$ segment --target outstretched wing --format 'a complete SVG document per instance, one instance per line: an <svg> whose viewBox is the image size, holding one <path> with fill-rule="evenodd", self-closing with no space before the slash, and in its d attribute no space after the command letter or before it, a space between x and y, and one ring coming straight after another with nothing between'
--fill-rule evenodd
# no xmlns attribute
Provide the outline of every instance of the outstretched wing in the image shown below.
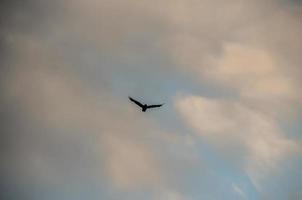
<svg viewBox="0 0 302 200"><path fill-rule="evenodd" d="M153 108L160 107L165 104L159 104L157 105L148 105L147 108Z"/></svg>
<svg viewBox="0 0 302 200"><path fill-rule="evenodd" d="M129 96L130 101L134 102L136 104L141 107L143 107L143 105L141 103L134 99L130 97Z"/></svg>

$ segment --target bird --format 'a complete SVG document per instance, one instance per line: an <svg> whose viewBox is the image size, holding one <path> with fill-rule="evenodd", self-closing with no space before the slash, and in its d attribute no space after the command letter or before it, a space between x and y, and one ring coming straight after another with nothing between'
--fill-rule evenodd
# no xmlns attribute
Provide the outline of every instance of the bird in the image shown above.
<svg viewBox="0 0 302 200"><path fill-rule="evenodd" d="M165 104L159 104L151 105L143 104L129 96L129 98L128 96L129 100L133 102L137 105L141 107L142 111L142 112L146 112L146 110L152 108L160 107Z"/></svg>

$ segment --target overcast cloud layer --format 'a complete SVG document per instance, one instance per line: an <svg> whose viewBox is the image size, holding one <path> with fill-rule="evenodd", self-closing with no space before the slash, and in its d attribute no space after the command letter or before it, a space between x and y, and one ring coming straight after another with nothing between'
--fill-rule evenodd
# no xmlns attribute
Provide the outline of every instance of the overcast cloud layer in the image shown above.
<svg viewBox="0 0 302 200"><path fill-rule="evenodd" d="M52 200L56 199L165 200L259 199L274 200L302 200L302 145L301 141L302 99L301 92L302 36L302 5L300 1L282 0L204 0L142 1L128 0L61 0L49 1L27 0L22 2L4 1L0 9L0 56L1 60L0 83L1 136L0 199L11 199ZM162 108L143 113L127 100L129 95L148 103L166 103Z"/></svg>

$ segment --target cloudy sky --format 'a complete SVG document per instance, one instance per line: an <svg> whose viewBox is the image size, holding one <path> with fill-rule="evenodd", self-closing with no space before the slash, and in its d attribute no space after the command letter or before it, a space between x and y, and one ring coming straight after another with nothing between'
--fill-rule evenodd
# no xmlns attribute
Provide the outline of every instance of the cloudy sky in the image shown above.
<svg viewBox="0 0 302 200"><path fill-rule="evenodd" d="M19 200L83 200L247 200L302 200L302 124L302 69L302 2L298 0L116 0L33 0L15 1L3 0L0 9L0 117L1 121L0 156L0 199ZM128 100L128 95L147 103L166 103L162 108L143 113Z"/></svg>

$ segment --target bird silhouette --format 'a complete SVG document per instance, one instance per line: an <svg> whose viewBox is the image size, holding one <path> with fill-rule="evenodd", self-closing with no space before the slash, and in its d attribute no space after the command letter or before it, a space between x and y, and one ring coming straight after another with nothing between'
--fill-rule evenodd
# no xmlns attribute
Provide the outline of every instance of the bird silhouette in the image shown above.
<svg viewBox="0 0 302 200"><path fill-rule="evenodd" d="M130 97L129 96L129 100L133 102L137 105L141 107L142 111L142 112L146 112L147 109L151 108L162 107L160 106L165 105L163 104L149 105L140 103L140 102Z"/></svg>

